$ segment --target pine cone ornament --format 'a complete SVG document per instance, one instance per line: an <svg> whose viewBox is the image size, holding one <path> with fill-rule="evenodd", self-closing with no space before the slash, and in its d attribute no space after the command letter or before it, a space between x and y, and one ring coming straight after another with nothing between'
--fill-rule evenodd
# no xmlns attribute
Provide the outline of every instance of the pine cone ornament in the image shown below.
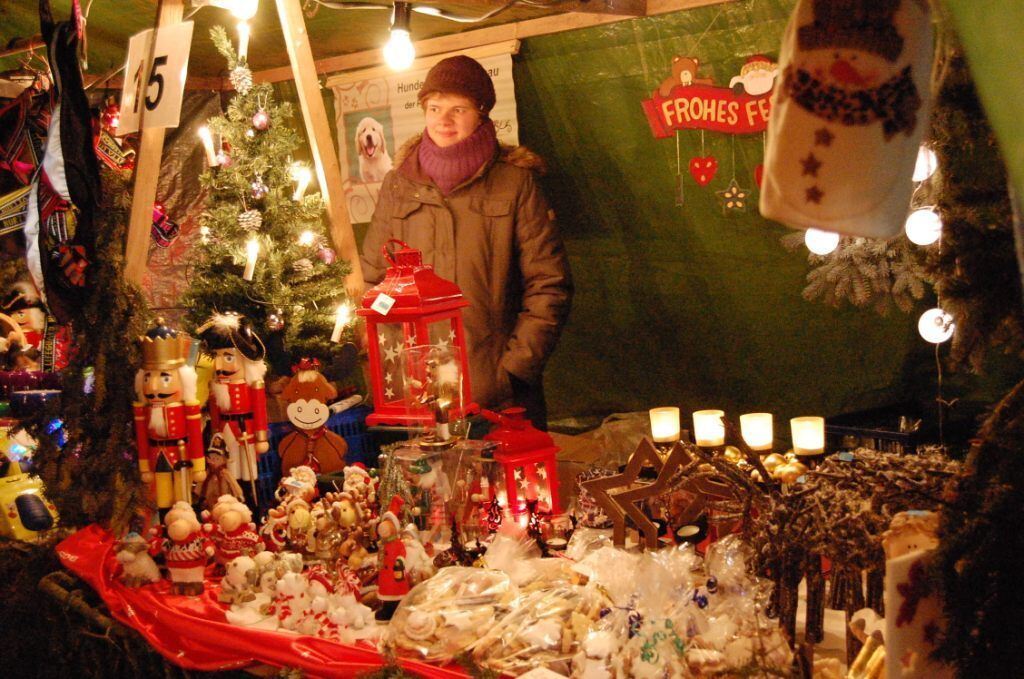
<svg viewBox="0 0 1024 679"><path fill-rule="evenodd" d="M238 223L241 228L247 231L254 232L258 230L262 224L262 215L258 210L250 209L239 214L238 219Z"/></svg>
<svg viewBox="0 0 1024 679"><path fill-rule="evenodd" d="M313 271L313 262L307 258L302 258L295 261L292 265L293 270L298 274L303 275L307 275Z"/></svg>
<svg viewBox="0 0 1024 679"><path fill-rule="evenodd" d="M229 77L230 82L236 91L243 96L247 94L253 85L253 76L251 70L245 66L239 65L232 70Z"/></svg>

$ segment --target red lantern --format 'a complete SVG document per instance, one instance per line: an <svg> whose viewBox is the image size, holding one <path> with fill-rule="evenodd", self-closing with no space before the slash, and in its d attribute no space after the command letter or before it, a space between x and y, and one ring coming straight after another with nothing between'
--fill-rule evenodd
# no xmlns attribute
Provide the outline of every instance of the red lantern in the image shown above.
<svg viewBox="0 0 1024 679"><path fill-rule="evenodd" d="M375 410L366 420L369 425L383 424L430 427L463 417L477 409L471 397L467 355L461 309L468 304L457 285L438 276L429 265L423 264L421 252L394 238L382 248L390 265L382 282L365 293L358 314L367 320L369 370ZM387 249L393 242L398 248L393 255Z"/></svg>
<svg viewBox="0 0 1024 679"><path fill-rule="evenodd" d="M559 499L556 455L558 451L551 436L537 429L524 417L525 409L520 407L504 409L500 415L484 410L485 417L500 425L497 429L485 436L485 440L497 441L499 445L494 454L494 459L501 464L507 497L507 506L517 517L527 510L528 503L536 500L538 512L549 512L553 517L562 513Z"/></svg>

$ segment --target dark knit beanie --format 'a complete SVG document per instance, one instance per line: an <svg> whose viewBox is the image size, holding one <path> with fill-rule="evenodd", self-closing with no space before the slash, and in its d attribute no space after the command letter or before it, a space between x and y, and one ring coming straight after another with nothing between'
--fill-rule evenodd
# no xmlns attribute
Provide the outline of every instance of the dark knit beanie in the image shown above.
<svg viewBox="0 0 1024 679"><path fill-rule="evenodd" d="M454 94L464 96L475 102L483 115L487 116L495 104L496 98L493 82L484 68L473 58L463 55L458 55L444 59L432 67L428 73L418 96L421 107L427 97L436 93Z"/></svg>

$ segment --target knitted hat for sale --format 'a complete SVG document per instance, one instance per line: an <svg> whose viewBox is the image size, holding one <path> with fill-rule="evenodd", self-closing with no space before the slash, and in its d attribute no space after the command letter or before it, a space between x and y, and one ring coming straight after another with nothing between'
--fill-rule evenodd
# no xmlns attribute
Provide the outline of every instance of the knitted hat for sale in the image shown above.
<svg viewBox="0 0 1024 679"><path fill-rule="evenodd" d="M457 55L440 61L430 69L417 97L422 107L426 98L433 94L441 93L465 96L475 102L483 115L487 116L495 105L496 95L492 80L485 69L473 58L463 55Z"/></svg>

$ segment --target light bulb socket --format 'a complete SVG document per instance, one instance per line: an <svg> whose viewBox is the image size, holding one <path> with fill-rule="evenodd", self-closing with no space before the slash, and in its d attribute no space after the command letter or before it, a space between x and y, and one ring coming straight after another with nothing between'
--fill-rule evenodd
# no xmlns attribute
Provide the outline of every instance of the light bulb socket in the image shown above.
<svg viewBox="0 0 1024 679"><path fill-rule="evenodd" d="M410 3L406 2L395 2L393 8L391 23L391 30L403 30L408 34L410 31L410 24L412 8Z"/></svg>

